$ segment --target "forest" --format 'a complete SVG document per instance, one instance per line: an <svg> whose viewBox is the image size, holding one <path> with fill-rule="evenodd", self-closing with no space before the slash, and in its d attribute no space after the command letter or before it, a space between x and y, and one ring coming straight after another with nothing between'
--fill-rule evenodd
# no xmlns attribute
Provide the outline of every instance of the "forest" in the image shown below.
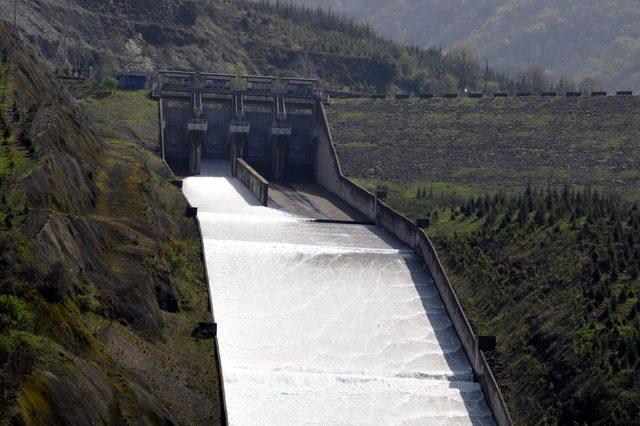
<svg viewBox="0 0 640 426"><path fill-rule="evenodd" d="M346 2L334 0L289 0L295 4L303 4L314 8L318 6L361 19L380 32L399 42L421 46L441 46L447 51L457 46L469 46L478 50L481 56L487 58L492 67L515 74L532 66L538 66L548 71L553 80L570 78L577 81L587 78L597 79L610 91L640 89L640 71L637 66L637 58L640 54L640 10L635 0L546 0L514 2L505 0L453 1L445 0L355 0Z"/></svg>

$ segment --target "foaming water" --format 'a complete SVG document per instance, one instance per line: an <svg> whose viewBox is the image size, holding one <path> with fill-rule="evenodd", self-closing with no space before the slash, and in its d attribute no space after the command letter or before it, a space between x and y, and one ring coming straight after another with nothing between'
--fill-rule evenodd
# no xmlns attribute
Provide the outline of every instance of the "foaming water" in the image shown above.
<svg viewBox="0 0 640 426"><path fill-rule="evenodd" d="M244 186L230 176L228 163L208 162L202 165L207 176L185 178L183 191L193 206L198 206L218 334L229 421L234 424L492 424L493 419L459 341L428 272L411 250L373 226L323 224L261 206Z"/></svg>

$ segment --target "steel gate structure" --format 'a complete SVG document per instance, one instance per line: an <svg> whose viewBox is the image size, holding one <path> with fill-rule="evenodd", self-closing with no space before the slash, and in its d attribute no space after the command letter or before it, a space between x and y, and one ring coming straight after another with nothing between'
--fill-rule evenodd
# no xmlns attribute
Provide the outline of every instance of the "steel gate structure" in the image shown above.
<svg viewBox="0 0 640 426"><path fill-rule="evenodd" d="M173 167L185 170L191 175L199 175L201 158L230 158L235 165L235 158L242 158L266 176L277 181L291 175L312 174L318 135L318 102L323 100L316 80L297 78L279 78L268 76L236 76L228 74L201 73L180 71L160 71L160 82L154 84L153 95L158 99L160 115L160 149L165 160Z"/></svg>

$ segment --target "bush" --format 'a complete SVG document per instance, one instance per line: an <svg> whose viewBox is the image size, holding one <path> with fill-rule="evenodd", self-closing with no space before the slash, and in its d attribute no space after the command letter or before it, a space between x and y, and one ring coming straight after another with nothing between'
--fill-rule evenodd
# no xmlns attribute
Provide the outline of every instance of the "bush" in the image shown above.
<svg viewBox="0 0 640 426"><path fill-rule="evenodd" d="M117 80L112 76L107 76L101 81L99 90L110 93L117 87Z"/></svg>
<svg viewBox="0 0 640 426"><path fill-rule="evenodd" d="M197 5L195 0L185 0L180 6L178 10L178 21L184 24L189 26L194 25L197 19L198 12L197 9Z"/></svg>
<svg viewBox="0 0 640 426"><path fill-rule="evenodd" d="M165 257L169 265L170 270L172 273L177 271L181 269L187 262L187 257L186 250L183 245L175 244L177 245L165 245Z"/></svg>
<svg viewBox="0 0 640 426"><path fill-rule="evenodd" d="M87 294L89 295L82 295L77 297L76 303L81 312L88 312L101 313L101 303L95 296Z"/></svg>
<svg viewBox="0 0 640 426"><path fill-rule="evenodd" d="M8 316L12 322L12 326L21 330L27 330L33 325L34 315L29 311L25 302L16 296L8 295L0 295L0 313Z"/></svg>

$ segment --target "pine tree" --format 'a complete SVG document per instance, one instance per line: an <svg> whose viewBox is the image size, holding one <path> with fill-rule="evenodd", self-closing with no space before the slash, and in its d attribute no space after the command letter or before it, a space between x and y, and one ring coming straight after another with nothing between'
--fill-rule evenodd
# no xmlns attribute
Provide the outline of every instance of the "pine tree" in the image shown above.
<svg viewBox="0 0 640 426"><path fill-rule="evenodd" d="M518 225L520 228L524 228L527 222L528 216L528 214L526 210L525 204L523 204L520 209L518 215Z"/></svg>
<svg viewBox="0 0 640 426"><path fill-rule="evenodd" d="M540 226L544 225L545 221L545 217L543 209L540 205L538 207L535 214L534 221L536 225Z"/></svg>
<svg viewBox="0 0 640 426"><path fill-rule="evenodd" d="M592 278L594 282L596 284L600 282L601 278L601 274L598 267L596 266L595 265L592 271Z"/></svg>
<svg viewBox="0 0 640 426"><path fill-rule="evenodd" d="M554 212L552 211L549 216L547 220L548 225L551 226L555 225L556 223L556 217Z"/></svg>

